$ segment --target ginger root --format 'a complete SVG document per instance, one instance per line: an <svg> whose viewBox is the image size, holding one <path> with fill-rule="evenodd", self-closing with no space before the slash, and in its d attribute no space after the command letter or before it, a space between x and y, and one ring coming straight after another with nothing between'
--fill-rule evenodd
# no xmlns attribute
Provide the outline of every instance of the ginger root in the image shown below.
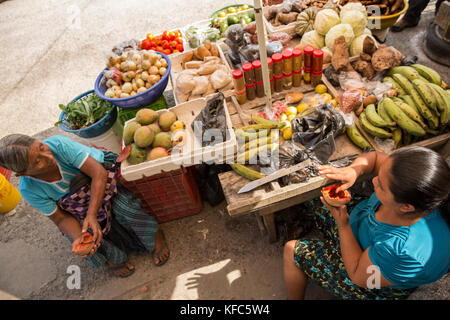
<svg viewBox="0 0 450 320"><path fill-rule="evenodd" d="M344 71L348 71L350 67L351 68L352 68L349 61L349 54L348 49L346 45L345 38L344 36L339 36L335 41L334 47L333 54L331 58L331 62L335 71L339 73L339 72Z"/></svg>
<svg viewBox="0 0 450 320"><path fill-rule="evenodd" d="M383 44L379 46L377 51L373 54L371 59L374 70L378 72L381 72L396 66L399 66L404 57L403 54L393 47L388 47Z"/></svg>

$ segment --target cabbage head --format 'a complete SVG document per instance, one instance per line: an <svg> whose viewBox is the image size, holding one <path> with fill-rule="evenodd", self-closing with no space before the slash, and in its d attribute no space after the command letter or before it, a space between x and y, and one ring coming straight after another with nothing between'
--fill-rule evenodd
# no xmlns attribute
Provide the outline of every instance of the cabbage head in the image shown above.
<svg viewBox="0 0 450 320"><path fill-rule="evenodd" d="M352 2L348 3L341 8L340 15L341 21L343 17L343 16L346 12L357 11L361 12L366 18L367 16L367 12L365 6L363 5L359 2Z"/></svg>
<svg viewBox="0 0 450 320"><path fill-rule="evenodd" d="M334 45L335 39L336 39L341 36L344 36L347 47L349 47L354 38L354 33L352 28L351 25L347 24L339 24L331 28L325 37L325 42L326 46L334 52Z"/></svg>
<svg viewBox="0 0 450 320"><path fill-rule="evenodd" d="M350 24L356 37L364 33L364 29L366 28L367 23L367 19L365 15L358 11L349 11L343 14L341 22L344 24Z"/></svg>
<svg viewBox="0 0 450 320"><path fill-rule="evenodd" d="M340 19L338 14L335 10L331 9L323 9L317 13L316 18L314 24L314 29L321 35L325 36L330 29L334 26L340 23Z"/></svg>
<svg viewBox="0 0 450 320"><path fill-rule="evenodd" d="M311 30L313 31L306 32L302 37L300 43L300 45L310 45L314 47L315 49L319 49L325 46L325 40L324 36L320 35L316 30Z"/></svg>

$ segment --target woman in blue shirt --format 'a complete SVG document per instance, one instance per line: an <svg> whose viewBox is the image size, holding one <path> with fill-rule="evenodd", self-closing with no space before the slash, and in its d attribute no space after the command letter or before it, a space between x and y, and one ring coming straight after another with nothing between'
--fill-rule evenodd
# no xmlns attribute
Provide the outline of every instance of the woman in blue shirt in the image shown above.
<svg viewBox="0 0 450 320"><path fill-rule="evenodd" d="M15 172L20 177L19 190L26 201L49 218L72 243L72 251L75 252L83 232L90 232L94 238L95 246L85 258L96 269L107 263L118 277L125 277L134 273L134 266L127 262L128 252L152 252L155 265L162 265L167 261L170 252L165 243L165 239L155 220L142 209L140 202L132 193L121 186L117 180L116 154L88 147L64 136L53 136L41 142L25 135L13 134L0 139L0 165Z"/></svg>
<svg viewBox="0 0 450 320"><path fill-rule="evenodd" d="M411 147L398 150L389 155L377 152L371 152L360 156L347 168L334 168L326 165L319 169L320 173L330 179L341 181L342 185L338 191L350 188L362 174L374 174L373 183L375 191L370 198L359 203L348 214L347 206L333 207L320 198L324 206L317 207L314 213L316 224L323 233L324 239L303 239L286 242L284 252L284 277L289 299L303 299L308 278L331 293L345 299L405 299L416 287L439 280L450 269L450 239L448 197L450 189L450 169L445 160L437 153L429 149L420 147Z"/></svg>

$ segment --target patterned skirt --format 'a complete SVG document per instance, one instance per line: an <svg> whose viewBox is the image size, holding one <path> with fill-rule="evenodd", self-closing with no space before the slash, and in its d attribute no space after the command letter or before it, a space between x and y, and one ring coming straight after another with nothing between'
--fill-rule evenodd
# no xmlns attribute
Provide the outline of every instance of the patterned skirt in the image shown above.
<svg viewBox="0 0 450 320"><path fill-rule="evenodd" d="M399 290L388 287L383 287L379 289L370 289L357 286L349 278L341 255L340 244L337 227L335 221L330 212L322 203L318 198L305 204L310 212L313 212L314 221L317 228L323 236L323 240L315 239L300 239L296 242L294 254L294 259L296 264L308 277L312 281L326 290L330 293L343 299L374 300L388 300L405 299L412 293L414 289ZM347 205L349 213L357 203L363 199L356 197Z"/></svg>
<svg viewBox="0 0 450 320"><path fill-rule="evenodd" d="M141 205L141 201L131 192L119 184L116 178L116 173L115 162L117 154L105 152L105 164L113 164L109 167L108 174L107 185L104 198L101 205L98 216L98 221L101 226L104 233L100 246L96 252L90 257L85 257L94 269L98 269L108 260L115 264L120 264L126 262L129 253L134 252L134 253L153 252L155 245L155 235L158 230L158 224L155 219L145 212ZM90 182L78 190L59 201L59 206L67 212L71 214L82 224L88 207L90 196ZM71 243L73 239L67 237Z"/></svg>

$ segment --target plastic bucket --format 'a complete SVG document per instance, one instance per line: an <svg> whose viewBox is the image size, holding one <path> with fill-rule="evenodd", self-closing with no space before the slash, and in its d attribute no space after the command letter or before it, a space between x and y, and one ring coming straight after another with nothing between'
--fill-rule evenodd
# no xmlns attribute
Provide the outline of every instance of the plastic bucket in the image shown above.
<svg viewBox="0 0 450 320"><path fill-rule="evenodd" d="M19 191L7 180L3 174L0 174L0 213L6 213L12 210L17 206L21 199L21 195Z"/></svg>
<svg viewBox="0 0 450 320"><path fill-rule="evenodd" d="M120 137L111 129L108 130L108 131L100 135L93 138L86 138L84 139L89 146L92 147L99 149L103 151L108 151L113 152L117 154L119 154L121 149L121 137Z"/></svg>

